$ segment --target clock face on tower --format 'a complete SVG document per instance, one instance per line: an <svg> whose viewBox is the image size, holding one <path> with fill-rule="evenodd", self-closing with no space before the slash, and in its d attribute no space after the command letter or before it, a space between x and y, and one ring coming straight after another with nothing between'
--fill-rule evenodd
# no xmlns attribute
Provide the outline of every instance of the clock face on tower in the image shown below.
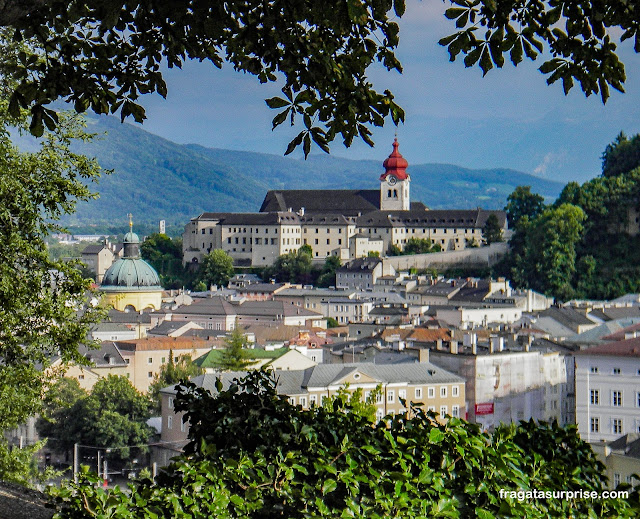
<svg viewBox="0 0 640 519"><path fill-rule="evenodd" d="M388 175L386 180L388 184L392 186L396 184L397 183L397 179L396 177L392 175Z"/></svg>

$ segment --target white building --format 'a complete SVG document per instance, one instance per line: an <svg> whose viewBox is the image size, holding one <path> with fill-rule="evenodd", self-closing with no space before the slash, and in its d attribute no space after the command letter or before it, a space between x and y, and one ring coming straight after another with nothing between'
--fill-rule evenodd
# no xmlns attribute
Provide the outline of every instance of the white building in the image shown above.
<svg viewBox="0 0 640 519"><path fill-rule="evenodd" d="M564 405L571 388L567 375L566 361L567 357L556 351L502 351L502 342L497 340L488 353L474 346L460 353L455 343L448 352L432 350L430 356L432 362L461 376L466 379L466 406L468 410L467 420L481 424L486 429L490 429L502 423L508 423L531 419L549 421L557 420L562 425L570 422L572 415Z"/></svg>
<svg viewBox="0 0 640 519"><path fill-rule="evenodd" d="M640 432L640 338L634 338L600 345L575 353L576 401L576 419L579 433L583 439L589 442L612 441L626 434Z"/></svg>
<svg viewBox="0 0 640 519"><path fill-rule="evenodd" d="M399 152L396 139L393 151L383 164L385 171L379 178L379 190L269 190L258 213L202 213L187 224L183 233L183 264L198 264L207 253L215 249L223 249L232 257L237 265L267 266L273 263L278 256L297 250L305 244L311 247L314 260L321 262L330 256L336 256L345 261L367 256L373 251L383 256L392 245L402 250L411 238L430 240L444 251L465 250L467 240L481 242L483 226L491 214L495 214L501 226L506 230L506 215L504 211L472 210L429 210L422 202L410 202L410 176L407 172L408 163Z"/></svg>

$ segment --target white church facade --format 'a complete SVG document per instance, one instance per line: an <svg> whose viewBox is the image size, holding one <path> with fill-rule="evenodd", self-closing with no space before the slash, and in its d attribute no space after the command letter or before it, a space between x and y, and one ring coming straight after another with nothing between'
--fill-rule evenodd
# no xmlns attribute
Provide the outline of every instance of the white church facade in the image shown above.
<svg viewBox="0 0 640 519"><path fill-rule="evenodd" d="M372 251L384 256L392 245L402 249L411 238L427 239L440 246L443 251L464 249L470 242L481 243L484 225L491 214L495 214L501 227L506 229L505 211L476 209L468 210L430 210L423 203L410 201L410 176L407 172L408 163L399 152L397 138L393 144L393 151L383 163L385 171L379 178L380 186L378 190L274 190L267 193L258 213L220 213L206 212L190 220L183 233L183 263L188 264L199 263L205 255L215 249L222 249L230 255L238 266L269 266L281 255L297 250L304 245L310 245L314 261L323 261L330 255L338 256L343 262L366 256Z"/></svg>

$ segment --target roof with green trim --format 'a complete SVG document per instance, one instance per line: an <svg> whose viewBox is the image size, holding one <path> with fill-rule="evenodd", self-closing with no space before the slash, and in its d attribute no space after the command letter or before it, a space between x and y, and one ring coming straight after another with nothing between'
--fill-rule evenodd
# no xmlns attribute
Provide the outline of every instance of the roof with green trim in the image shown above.
<svg viewBox="0 0 640 519"><path fill-rule="evenodd" d="M258 360L267 359L274 360L280 357L290 350L286 346L275 350L253 349L247 349L243 350L246 354L248 359ZM202 368L216 368L221 359L223 351L222 349L212 349L209 352L194 360L194 363Z"/></svg>

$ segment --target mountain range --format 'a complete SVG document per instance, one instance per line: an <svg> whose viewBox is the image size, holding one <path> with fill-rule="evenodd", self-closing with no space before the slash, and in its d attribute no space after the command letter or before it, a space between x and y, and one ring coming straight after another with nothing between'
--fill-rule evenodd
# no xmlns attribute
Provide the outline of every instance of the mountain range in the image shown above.
<svg viewBox="0 0 640 519"><path fill-rule="evenodd" d="M253 212L258 210L267 191L271 189L378 189L378 177L383 171L382 162L391 150L372 150L373 160L350 160L327 155L312 155L306 160L268 154L210 148L188 144L178 144L111 117L88 117L88 131L97 135L93 142L74 144L74 150L97 158L102 167L114 171L102 177L96 187L100 198L78 205L76 213L64 221L65 225L112 224L125 223L127 213L133 212L136 222L150 224L164 218L169 226L182 226L191 218L205 211ZM448 164L412 164L410 150L401 150L409 163L413 200L421 201L431 208L503 208L508 195L519 185L530 185L533 190L551 201L561 191L563 184L509 169L468 169Z"/></svg>

